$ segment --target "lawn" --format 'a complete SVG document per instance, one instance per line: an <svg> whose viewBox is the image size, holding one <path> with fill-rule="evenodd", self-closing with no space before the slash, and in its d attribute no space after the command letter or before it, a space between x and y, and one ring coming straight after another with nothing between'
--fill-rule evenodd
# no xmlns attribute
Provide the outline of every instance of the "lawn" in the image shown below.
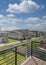
<svg viewBox="0 0 46 65"><path fill-rule="evenodd" d="M46 50L41 50L40 47L40 43L35 43L34 41L33 45L33 49L36 50L44 52L46 52Z"/></svg>
<svg viewBox="0 0 46 65"><path fill-rule="evenodd" d="M12 39L8 39L9 44L11 42L16 42L17 40Z"/></svg>
<svg viewBox="0 0 46 65"><path fill-rule="evenodd" d="M0 45L0 50L6 49L7 48L12 47L18 44L20 44L21 41L16 40L12 39L8 39L8 42L6 43L2 43L5 45L1 46Z"/></svg>
<svg viewBox="0 0 46 65"><path fill-rule="evenodd" d="M2 54L0 52L0 65L15 65L15 52L13 51L7 51L6 53ZM11 39L9 39L9 43L5 43L3 47L2 45L0 48L0 50L4 49L3 50L7 48L12 47L18 44L20 44L20 41L15 40ZM25 59L25 57L23 55L17 54L17 64L20 65Z"/></svg>
<svg viewBox="0 0 46 65"><path fill-rule="evenodd" d="M8 52L4 54L0 55L0 65L15 65L15 53L10 51L11 52ZM20 65L25 59L25 57L19 54L17 54L17 58L18 62L17 60L17 65Z"/></svg>

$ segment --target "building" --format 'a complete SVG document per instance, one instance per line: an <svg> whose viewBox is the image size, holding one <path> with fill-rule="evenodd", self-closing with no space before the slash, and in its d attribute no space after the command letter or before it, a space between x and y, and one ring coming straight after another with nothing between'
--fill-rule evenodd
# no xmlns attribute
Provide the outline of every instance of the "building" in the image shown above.
<svg viewBox="0 0 46 65"><path fill-rule="evenodd" d="M46 33L41 31L33 31L26 29L22 29L18 30L13 30L9 32L9 36L10 38L19 39L31 39L31 37L36 37L45 36Z"/></svg>
<svg viewBox="0 0 46 65"><path fill-rule="evenodd" d="M9 32L9 38L20 39L26 39L29 38L27 39L31 38L30 33L31 32L27 29L24 29L20 30L14 30Z"/></svg>
<svg viewBox="0 0 46 65"><path fill-rule="evenodd" d="M0 42L8 42L8 32L4 31L0 31Z"/></svg>
<svg viewBox="0 0 46 65"><path fill-rule="evenodd" d="M30 31L31 35L31 37L36 37L45 36L46 34L46 32L40 31Z"/></svg>
<svg viewBox="0 0 46 65"><path fill-rule="evenodd" d="M46 50L46 40L41 40L40 45L41 48L45 48Z"/></svg>
<svg viewBox="0 0 46 65"><path fill-rule="evenodd" d="M24 38L26 39L30 39L31 37L30 30L26 29L22 29L18 30L15 30L22 33Z"/></svg>
<svg viewBox="0 0 46 65"><path fill-rule="evenodd" d="M15 31L10 31L8 35L9 38L18 39L23 39L23 34L21 32Z"/></svg>

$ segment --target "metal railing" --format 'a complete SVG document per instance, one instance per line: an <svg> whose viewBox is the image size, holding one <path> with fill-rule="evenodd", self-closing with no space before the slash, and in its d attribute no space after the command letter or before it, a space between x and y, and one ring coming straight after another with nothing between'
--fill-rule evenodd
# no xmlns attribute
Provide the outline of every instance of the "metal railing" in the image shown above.
<svg viewBox="0 0 46 65"><path fill-rule="evenodd" d="M21 65L21 63L22 63L30 56L34 56L43 60L46 61L46 51L41 50L40 48L40 44L36 42L30 42L32 43L24 42L26 43L22 43L17 45L13 47L8 48L4 50L0 50L0 65Z"/></svg>
<svg viewBox="0 0 46 65"><path fill-rule="evenodd" d="M21 65L21 63L25 61L31 54L31 44L29 43L22 43L20 44L19 44L14 47L5 49L6 50L0 50L0 65Z"/></svg>
<svg viewBox="0 0 46 65"><path fill-rule="evenodd" d="M43 49L40 44L40 42L38 42L32 41L31 44L31 55L36 57L44 61L46 61L46 48L45 50L43 46ZM43 42L43 44L44 44L44 43Z"/></svg>

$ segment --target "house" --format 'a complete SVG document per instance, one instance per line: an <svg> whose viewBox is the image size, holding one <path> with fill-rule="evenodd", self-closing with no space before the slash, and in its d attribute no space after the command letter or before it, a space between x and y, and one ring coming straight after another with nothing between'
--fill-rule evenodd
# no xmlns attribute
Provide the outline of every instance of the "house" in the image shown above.
<svg viewBox="0 0 46 65"><path fill-rule="evenodd" d="M45 48L46 50L46 40L41 40L40 45L41 48Z"/></svg>
<svg viewBox="0 0 46 65"><path fill-rule="evenodd" d="M9 38L18 39L23 39L23 34L21 32L15 31L10 31L8 35Z"/></svg>
<svg viewBox="0 0 46 65"><path fill-rule="evenodd" d="M29 38L27 39L31 38L30 33L31 32L27 29L23 29L19 30L14 30L9 32L9 38L20 39L26 39Z"/></svg>
<svg viewBox="0 0 46 65"><path fill-rule="evenodd" d="M24 38L26 39L30 39L31 37L30 30L26 29L22 29L18 30L15 30L22 33Z"/></svg>
<svg viewBox="0 0 46 65"><path fill-rule="evenodd" d="M31 37L39 37L45 35L44 32L40 31L33 31L26 29L20 29L18 30L13 30L9 32L9 38L20 39L31 39Z"/></svg>
<svg viewBox="0 0 46 65"><path fill-rule="evenodd" d="M4 31L0 31L0 42L8 42L8 32Z"/></svg>
<svg viewBox="0 0 46 65"><path fill-rule="evenodd" d="M46 32L40 31L30 31L31 33L31 37L36 37L45 36Z"/></svg>

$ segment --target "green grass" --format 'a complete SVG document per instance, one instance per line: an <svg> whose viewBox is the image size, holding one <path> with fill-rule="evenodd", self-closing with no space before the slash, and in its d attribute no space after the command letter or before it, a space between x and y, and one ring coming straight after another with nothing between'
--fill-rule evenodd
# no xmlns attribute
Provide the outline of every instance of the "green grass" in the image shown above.
<svg viewBox="0 0 46 65"><path fill-rule="evenodd" d="M20 41L19 41L12 39L7 39L9 40L6 44L5 42L3 46L0 46L0 50L6 49L7 48L12 47L18 44L20 44Z"/></svg>
<svg viewBox="0 0 46 65"><path fill-rule="evenodd" d="M11 52L4 53L4 55L0 55L0 65L8 65L6 64L11 65L15 65L15 53L10 51ZM19 54L17 54L17 64L20 65L25 59L25 57ZM3 59L3 60L2 61L2 59ZM2 63L4 64L1 64Z"/></svg>
<svg viewBox="0 0 46 65"><path fill-rule="evenodd" d="M16 42L17 40L12 39L8 39L8 42L5 43ZM0 40L1 42L1 37Z"/></svg>
<svg viewBox="0 0 46 65"><path fill-rule="evenodd" d="M3 56L1 53L0 58L0 65L8 65L6 64L11 65L15 65L15 52L10 52L12 51L6 53L5 52ZM6 42L4 46L0 47L0 50L4 49L3 50L10 47L15 46L15 45L20 43L21 42L16 40L10 39L9 38L9 43L7 43ZM19 54L17 54L17 61L18 59L17 64L20 65L25 59L25 57ZM12 44L9 44L11 43L12 41ZM13 57L13 58L12 59L12 57ZM11 58L11 59L10 60L10 58ZM2 60L1 61L1 59L2 59ZM4 64L1 64L2 63Z"/></svg>
<svg viewBox="0 0 46 65"><path fill-rule="evenodd" d="M16 42L17 40L12 39L8 39L8 42Z"/></svg>
<svg viewBox="0 0 46 65"><path fill-rule="evenodd" d="M34 49L38 50L40 45L40 43L35 43L34 41L33 45L33 49Z"/></svg>
<svg viewBox="0 0 46 65"><path fill-rule="evenodd" d="M42 50L38 47L40 47L40 43L35 43L34 41L33 45L33 49L36 50L43 52L46 52L46 50Z"/></svg>

